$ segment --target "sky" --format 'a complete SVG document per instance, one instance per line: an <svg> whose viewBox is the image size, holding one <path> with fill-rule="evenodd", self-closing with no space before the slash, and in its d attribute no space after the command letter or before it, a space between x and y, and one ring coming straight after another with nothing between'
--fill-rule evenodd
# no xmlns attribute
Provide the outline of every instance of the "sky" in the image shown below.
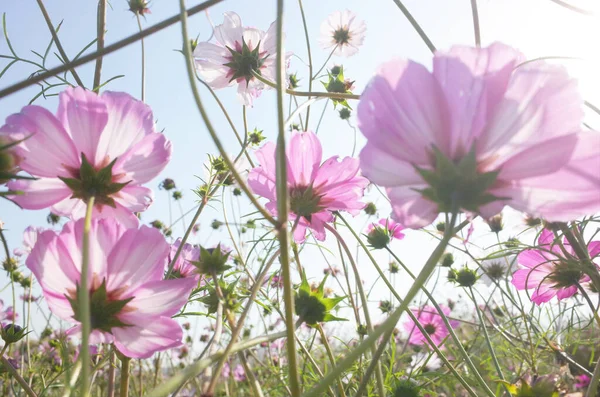
<svg viewBox="0 0 600 397"><path fill-rule="evenodd" d="M499 40L520 49L529 59L551 56L570 57L577 59L550 61L565 65L573 76L578 78L583 96L592 103L600 104L600 56L597 40L600 35L600 9L597 0L572 0L571 4L597 12L593 17L569 11L549 0L478 0L483 46ZM207 154L217 154L192 98L182 55L176 51L182 47L180 25L174 25L146 39L146 102L152 107L158 128L174 143L173 158L162 174L148 185L155 190L155 202L142 218L145 223L158 219L169 222L169 203L166 192L158 189L159 182L166 177L173 178L185 197L181 202L184 212L194 207L196 198L191 190L198 186ZM324 63L329 53L318 45L320 25L332 11L350 9L367 22L367 35L364 46L351 58L333 58L326 65L343 64L347 77L355 81L355 92L360 93L381 62L397 57L409 58L431 66L431 53L392 0L330 0L322 1L304 0L313 58L316 69ZM439 50L456 44L473 45L474 39L470 0L405 0L405 4ZM51 37L35 0L0 1L0 13L6 13L7 30L13 46L20 56L27 59L35 59L30 49L43 53ZM48 13L55 24L63 21L59 35L66 52L72 58L96 37L96 2L76 0L46 1ZM103 81L118 75L125 75L105 86L105 90L124 91L140 98L140 43L134 43L104 58ZM216 24L222 23L224 12L232 10L240 15L244 24L266 30L275 18L275 0L229 0L209 8L210 19ZM285 16L286 50L294 52L289 71L298 73L302 91L307 89L307 50L297 1L285 0ZM351 155L354 144L354 130L337 117L337 113L329 103L319 132L324 148L324 157ZM11 249L20 246L22 232L28 225L46 226L47 210L25 212L4 199L0 204L0 214ZM111 44L138 31L137 22L124 0L113 0L107 12L106 44ZM276 100L273 91L266 91L248 111L248 128L258 127L271 141L276 135ZM402 257L414 269L419 270L433 244L432 238L421 232L407 232L410 245L402 242L395 243ZM201 87L200 91L215 128L231 154L240 148L224 116L207 91ZM39 92L35 86L0 99L0 121L18 111ZM215 245L226 235L213 232L209 225L212 219L224 220L218 205L201 216L201 232L192 241ZM142 24L146 28L179 12L177 1L154 0ZM235 95L235 87L217 91L238 130L243 131L242 108ZM211 37L211 27L204 12L190 18L190 35L202 41ZM25 78L36 69L19 62L0 78L2 88ZM90 63L76 69L87 86L92 84L94 64ZM54 98L39 99L34 103L55 112L58 101ZM310 128L315 129L324 101L313 106ZM380 215L387 216L389 211L384 199L371 191L370 195L380 206ZM314 277L324 268L323 260L315 253ZM600 128L600 118L589 112L588 125ZM360 276L373 282L375 276L370 269ZM0 54L9 54L4 38L0 42ZM180 214L179 206L172 204L172 219ZM58 60L51 54L47 66L57 66ZM174 236L180 236L183 231L181 226L174 226ZM0 299L10 300L8 290L3 290ZM0 288L4 287L6 274L0 274ZM365 141L358 132L358 150ZM513 224L518 225L520 215L514 215ZM365 218L355 224L362 230ZM0 69L9 62L0 58ZM189 8L200 1L188 1Z"/></svg>

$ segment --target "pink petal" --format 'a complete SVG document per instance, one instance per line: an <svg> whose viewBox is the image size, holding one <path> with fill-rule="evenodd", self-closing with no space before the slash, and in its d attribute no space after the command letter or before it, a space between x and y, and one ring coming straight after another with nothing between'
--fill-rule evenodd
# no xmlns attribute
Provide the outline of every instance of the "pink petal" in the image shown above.
<svg viewBox="0 0 600 397"><path fill-rule="evenodd" d="M72 138L79 152L83 152L90 163L95 161L96 148L101 135L108 120L108 114L106 104L98 94L80 87L69 88L59 94L59 104L57 116L64 126Z"/></svg>
<svg viewBox="0 0 600 397"><path fill-rule="evenodd" d="M322 160L322 151L321 144L317 136L311 132L294 132L291 138L287 149L288 167L288 184L299 186L309 186L315 178Z"/></svg>
<svg viewBox="0 0 600 397"><path fill-rule="evenodd" d="M216 40L224 46L228 46L236 51L237 49L235 45L237 41L240 46L243 33L243 29L241 19L237 13L233 12L225 12L223 24L216 26L214 32Z"/></svg>
<svg viewBox="0 0 600 397"><path fill-rule="evenodd" d="M422 197L421 194L408 187L395 187L386 190L392 203L393 217L396 221L408 228L417 229L429 225L434 221L438 214L438 209L437 204ZM416 186L413 188L424 188L424 186Z"/></svg>
<svg viewBox="0 0 600 397"><path fill-rule="evenodd" d="M546 140L517 153L501 165L501 170L498 178L502 180L515 180L536 177L546 175L558 171L566 163L570 160L576 145L578 139L577 134L570 134Z"/></svg>
<svg viewBox="0 0 600 397"><path fill-rule="evenodd" d="M125 232L114 247L108 257L107 282L107 290L116 290L128 286L128 291L133 291L144 283L162 279L163 271L165 267L169 250L169 247L161 233L156 229L144 226L138 230L130 229Z"/></svg>
<svg viewBox="0 0 600 397"><path fill-rule="evenodd" d="M145 136L142 140L132 147L123 155L118 160L115 164L113 169L115 174L125 173L118 179L124 182L131 181L138 184L148 182L157 176L165 167L170 160L172 149L171 144L162 133L154 133Z"/></svg>
<svg viewBox="0 0 600 397"><path fill-rule="evenodd" d="M113 92L107 91L102 94L101 98L106 104L108 111L108 121L98 142L95 159L96 164L104 163L118 158L143 139L147 135L155 133L153 116L150 107L144 103L135 99L128 94L120 92Z"/></svg>
<svg viewBox="0 0 600 397"><path fill-rule="evenodd" d="M502 44L496 43L486 48L476 48L461 46L455 46L449 52L436 51L434 58L433 73L442 88L450 113L450 143L449 152L444 152L452 158L457 158L468 152L475 141L482 133L488 119L493 113L496 106L505 93L514 66L520 61L521 55L511 48Z"/></svg>
<svg viewBox="0 0 600 397"><path fill-rule="evenodd" d="M402 160L370 143L370 140L362 150L360 154L360 166L364 175L373 183L389 187L422 184L423 180L416 170L413 164Z"/></svg>
<svg viewBox="0 0 600 397"><path fill-rule="evenodd" d="M15 151L20 158L20 167L35 176L42 177L70 176L70 169L79 169L80 163L80 154L77 150L71 138L57 118L47 110L38 106L31 105L23 108L20 113L9 116L6 121L6 125L1 128L5 131L22 133L27 139L16 147Z"/></svg>
<svg viewBox="0 0 600 397"><path fill-rule="evenodd" d="M141 212L146 210L153 202L153 193L151 189L145 187L132 185L127 185L114 196L115 202L130 212ZM102 210L112 210L110 207L106 207Z"/></svg>
<svg viewBox="0 0 600 397"><path fill-rule="evenodd" d="M251 170L248 177L248 184L255 194L273 200L276 198L275 191L276 168L275 167L275 144L271 142L268 142L260 149L255 152L258 162L261 165Z"/></svg>
<svg viewBox="0 0 600 397"><path fill-rule="evenodd" d="M600 241L593 241L588 244L588 251L591 258L593 259L600 255Z"/></svg>
<svg viewBox="0 0 600 397"><path fill-rule="evenodd" d="M183 332L178 323L174 320L166 317L151 318L142 318L131 316L122 318L134 326L113 328L114 342L119 351L129 358L148 358L156 352L166 350L181 345L181 341Z"/></svg>
<svg viewBox="0 0 600 397"><path fill-rule="evenodd" d="M427 165L430 161L429 153L432 145L436 145L440 150L445 151L448 146L447 133L448 110L439 84L425 67L412 61L396 60L384 63L363 93L357 109L359 127L371 144L395 157L400 161L404 161L418 165Z"/></svg>
<svg viewBox="0 0 600 397"><path fill-rule="evenodd" d="M42 209L47 208L71 196L72 192L60 179L52 178L41 178L36 180L15 180L8 183L9 190L16 191L22 191L23 194L11 196L11 199L21 207L25 209Z"/></svg>
<svg viewBox="0 0 600 397"><path fill-rule="evenodd" d="M197 283L192 277L172 280L159 280L150 282L143 285L135 291L135 297L131 302L131 306L135 307L136 315L153 316L174 316L188 300L189 295L191 291Z"/></svg>

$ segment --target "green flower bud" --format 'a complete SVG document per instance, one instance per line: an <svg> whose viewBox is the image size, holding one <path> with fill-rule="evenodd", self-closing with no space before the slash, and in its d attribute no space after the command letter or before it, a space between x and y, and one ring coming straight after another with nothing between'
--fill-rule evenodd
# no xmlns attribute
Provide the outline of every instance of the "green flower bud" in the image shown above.
<svg viewBox="0 0 600 397"><path fill-rule="evenodd" d="M395 397L418 397L422 394L420 392L421 388L416 382L411 379L402 379L396 382L392 396Z"/></svg>
<svg viewBox="0 0 600 397"><path fill-rule="evenodd" d="M2 338L6 344L12 344L17 342L28 334L25 329L20 326L15 324L10 323L3 326L0 332Z"/></svg>
<svg viewBox="0 0 600 397"><path fill-rule="evenodd" d="M440 261L440 265L443 267L451 267L454 263L454 258L452 253L445 253L442 257Z"/></svg>
<svg viewBox="0 0 600 397"><path fill-rule="evenodd" d="M238 197L242 195L242 191L241 189L236 187L236 188L233 189L233 194L234 196L238 196Z"/></svg>
<svg viewBox="0 0 600 397"><path fill-rule="evenodd" d="M324 285L327 278L327 274L316 289L311 288L304 274L302 274L302 282L298 288L295 295L295 310L301 322L305 322L307 325L312 326L322 322L339 321L346 321L346 319L336 317L330 313L345 297L324 298Z"/></svg>
<svg viewBox="0 0 600 397"><path fill-rule="evenodd" d="M492 217L487 220L488 225L493 233L498 233L503 230L503 216L501 213Z"/></svg>
<svg viewBox="0 0 600 397"><path fill-rule="evenodd" d="M169 191L175 189L176 187L174 180L169 178L166 178L160 183L159 188Z"/></svg>
<svg viewBox="0 0 600 397"><path fill-rule="evenodd" d="M216 219L212 221L211 226L214 230L217 230L224 224Z"/></svg>
<svg viewBox="0 0 600 397"><path fill-rule="evenodd" d="M443 222L438 222L436 225L436 230L438 230L440 232L445 232L446 224L446 223L442 221Z"/></svg>
<svg viewBox="0 0 600 397"><path fill-rule="evenodd" d="M267 138L262 135L263 131L255 128L253 131L248 134L248 141L249 141L251 145L258 146L262 141L266 139Z"/></svg>
<svg viewBox="0 0 600 397"><path fill-rule="evenodd" d="M341 120L346 120L350 119L351 115L351 113L350 109L344 107L339 110L339 116Z"/></svg>
<svg viewBox="0 0 600 397"><path fill-rule="evenodd" d="M3 267L6 272L11 273L15 271L18 267L18 263L16 259L13 257L9 258L6 258L3 262Z"/></svg>
<svg viewBox="0 0 600 397"><path fill-rule="evenodd" d="M371 216L376 215L377 211L376 205L372 202L368 202L370 203L367 203L363 210L367 215Z"/></svg>
<svg viewBox="0 0 600 397"><path fill-rule="evenodd" d="M198 261L191 261L192 264L197 267L199 273L204 275L211 276L214 274L221 274L232 267L226 264L229 258L230 252L225 253L221 250L220 243L215 249L207 249L203 247L200 247L200 256Z"/></svg>
<svg viewBox="0 0 600 397"><path fill-rule="evenodd" d="M466 267L462 267L464 268L458 270L450 269L455 274L451 278L453 282L463 287L471 287L477 282L478 278L477 272Z"/></svg>
<svg viewBox="0 0 600 397"><path fill-rule="evenodd" d="M172 195L173 199L177 201L181 199L182 199L183 195L182 192L177 190L178 191L174 191Z"/></svg>
<svg viewBox="0 0 600 397"><path fill-rule="evenodd" d="M58 224L60 220L60 216L55 214L51 212L52 213L49 213L46 219L49 224L54 225Z"/></svg>
<svg viewBox="0 0 600 397"><path fill-rule="evenodd" d="M382 313L387 313L392 311L393 310L393 306L391 302L387 300L385 300L379 302L379 309L380 309Z"/></svg>
<svg viewBox="0 0 600 397"><path fill-rule="evenodd" d="M385 248L389 244L391 240L388 229L384 227L378 226L374 226L372 230L368 233L367 237L367 241L373 249L381 249Z"/></svg>
<svg viewBox="0 0 600 397"><path fill-rule="evenodd" d="M390 273L394 274L398 273L400 269L398 264L395 262L390 262L389 265L389 269Z"/></svg>
<svg viewBox="0 0 600 397"><path fill-rule="evenodd" d="M368 332L366 325L360 324L359 324L357 328L357 334L361 336L366 336Z"/></svg>

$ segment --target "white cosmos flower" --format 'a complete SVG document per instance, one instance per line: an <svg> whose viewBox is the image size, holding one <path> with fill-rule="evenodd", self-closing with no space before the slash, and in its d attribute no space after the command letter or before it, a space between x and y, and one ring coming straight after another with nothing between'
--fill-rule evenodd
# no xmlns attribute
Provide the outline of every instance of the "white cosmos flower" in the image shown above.
<svg viewBox="0 0 600 397"><path fill-rule="evenodd" d="M348 10L343 11L335 11L322 23L321 30L320 45L325 49L336 47L334 55L348 57L358 52L359 47L363 44L366 34L366 25L364 21L360 20L356 20L356 15Z"/></svg>
<svg viewBox="0 0 600 397"><path fill-rule="evenodd" d="M203 42L198 43L193 54L198 72L212 89L219 89L238 84L238 97L245 106L252 106L253 98L258 97L263 89L269 87L255 78L252 72L259 73L268 80L275 81L276 67L276 23L272 23L266 32L255 28L243 27L240 16L234 12L225 12L223 24L215 26L214 34L217 43ZM291 54L289 52L286 56L286 64Z"/></svg>

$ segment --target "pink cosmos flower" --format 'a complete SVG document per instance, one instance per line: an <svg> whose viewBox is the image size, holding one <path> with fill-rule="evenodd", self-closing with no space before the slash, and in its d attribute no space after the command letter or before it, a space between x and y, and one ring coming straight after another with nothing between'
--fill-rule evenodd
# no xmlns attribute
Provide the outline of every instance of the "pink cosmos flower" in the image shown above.
<svg viewBox="0 0 600 397"><path fill-rule="evenodd" d="M197 268L190 262L194 261L198 261L200 257L200 247L185 243L183 248L174 265L173 270L175 275L186 278L190 277L197 281L198 281L201 275L197 272ZM169 263L175 255L177 250L181 244L181 238L179 238L171 245L169 257Z"/></svg>
<svg viewBox="0 0 600 397"><path fill-rule="evenodd" d="M327 19L321 24L321 34L319 42L323 49L327 49L335 47L334 55L346 57L352 56L358 52L359 48L363 44L366 34L366 25L364 21L360 20L356 20L356 15L352 12L348 10L336 11L329 15Z"/></svg>
<svg viewBox="0 0 600 397"><path fill-rule="evenodd" d="M580 389L584 389L589 386L591 382L591 378L587 375L585 374L575 376L576 382L574 385L575 388Z"/></svg>
<svg viewBox="0 0 600 397"><path fill-rule="evenodd" d="M245 371L242 365L240 364L238 364L235 368L233 372L233 377L236 382L241 382L245 380L246 380L246 376Z"/></svg>
<svg viewBox="0 0 600 397"><path fill-rule="evenodd" d="M405 234L401 231L405 229L401 224L387 218L383 218L378 221L378 225L375 223L370 223L367 227L366 233L369 234L377 228L382 227L387 230L388 235L392 238L400 240L404 238Z"/></svg>
<svg viewBox="0 0 600 397"><path fill-rule="evenodd" d="M29 254L34 245L37 240L38 233L42 232L45 229L37 227L30 226L25 229L23 236L23 244L22 248L16 248L13 250L13 254L18 257L24 256Z"/></svg>
<svg viewBox="0 0 600 397"><path fill-rule="evenodd" d="M221 371L221 376L224 378L229 378L231 371L231 369L229 363L225 362Z"/></svg>
<svg viewBox="0 0 600 397"><path fill-rule="evenodd" d="M417 310L413 309L412 311L415 315L420 323L431 339L436 345L440 345L445 338L449 335L449 332L441 317L433 306L425 306L422 308ZM427 345L428 343L426 338L416 326L412 319L409 319L403 324L406 331L410 333L409 339L409 343L416 345ZM445 316L450 315L451 309L440 304L440 307ZM454 329L460 324L455 320L450 320L450 324Z"/></svg>
<svg viewBox="0 0 600 397"><path fill-rule="evenodd" d="M4 308L4 303L1 299L0 302L0 322L6 320L11 322L15 322L17 320L18 316L18 315L14 310L12 306L8 306L5 311Z"/></svg>
<svg viewBox="0 0 600 397"><path fill-rule="evenodd" d="M368 180L359 175L358 160L350 157L345 157L340 161L337 156L331 157L322 163L322 149L320 141L314 133L294 131L292 135L287 150L287 173L291 212L290 219L294 220L299 216L299 221L294 233L295 242L304 242L307 228L311 229L317 239L323 241L325 237L324 223L333 221L332 211L346 211L356 216L365 205L359 201L363 195L364 188L368 185ZM255 193L270 200L265 206L271 213L276 213L276 190L275 143L269 142L256 152L260 166L251 170L248 179L249 186Z"/></svg>
<svg viewBox="0 0 600 397"><path fill-rule="evenodd" d="M50 207L53 213L77 219L84 216L88 197L95 195L94 218L116 218L128 226L138 225L138 220L134 212L144 211L152 202L152 190L141 186L155 177L168 163L171 153L171 145L164 135L155 131L151 109L145 104L124 93L104 92L101 96L79 87L67 89L60 94L58 110L56 116L44 108L32 105L24 107L20 113L9 116L0 131L18 133L28 138L18 145L16 152L21 158L20 168L38 179L34 180L14 180L8 185L11 190L18 190L24 193L11 198L24 209L41 209Z"/></svg>
<svg viewBox="0 0 600 397"><path fill-rule="evenodd" d="M583 101L577 90L575 80L569 78L564 68L539 61L521 65L523 58L518 51L497 42L487 48L454 47L447 52L439 51L434 55L432 72L412 61L398 59L384 64L362 94L358 109L358 125L368 141L360 155L361 169L372 182L385 186L393 208L395 219L407 227L416 228L430 224L440 212L450 212L454 207L480 214L486 219L500 212L505 205L553 221L568 221L582 215L600 211L600 133L582 131Z"/></svg>
<svg viewBox="0 0 600 397"><path fill-rule="evenodd" d="M112 343L126 356L133 358L146 358L157 352L180 345L182 336L181 326L171 318L185 303L195 280L188 278L169 280L162 279L170 247L158 230L145 226L127 229L113 219L93 219L90 234L90 256L88 285L83 287L89 291L92 304L92 330L89 344ZM83 220L66 223L61 232L47 231L41 233L26 262L27 267L32 271L41 287L50 310L62 320L79 323L76 296L79 285L82 250ZM81 326L77 325L67 332L71 335L79 334Z"/></svg>
<svg viewBox="0 0 600 397"><path fill-rule="evenodd" d="M197 44L193 54L196 60L196 68L209 86L215 89L221 89L238 83L238 97L245 106L252 106L253 99L259 96L263 88L270 88L255 78L253 72L257 73L269 80L276 81L276 23L272 23L266 32L255 28L243 27L240 16L234 12L225 12L224 17L224 22L214 28L214 33L217 43L202 42ZM286 62L292 54L286 54Z"/></svg>
<svg viewBox="0 0 600 397"><path fill-rule="evenodd" d="M590 280L581 270L573 249L566 239L562 242L567 254L566 256L560 246L554 242L554 234L545 228L537 239L538 249L526 249L517 256L517 263L523 267L514 272L511 283L519 290L527 290L534 289L530 300L539 305L550 300L555 296L560 300L570 297L577 293L577 284L581 284ZM600 254L600 241L593 241L588 244L589 257L594 258Z"/></svg>

